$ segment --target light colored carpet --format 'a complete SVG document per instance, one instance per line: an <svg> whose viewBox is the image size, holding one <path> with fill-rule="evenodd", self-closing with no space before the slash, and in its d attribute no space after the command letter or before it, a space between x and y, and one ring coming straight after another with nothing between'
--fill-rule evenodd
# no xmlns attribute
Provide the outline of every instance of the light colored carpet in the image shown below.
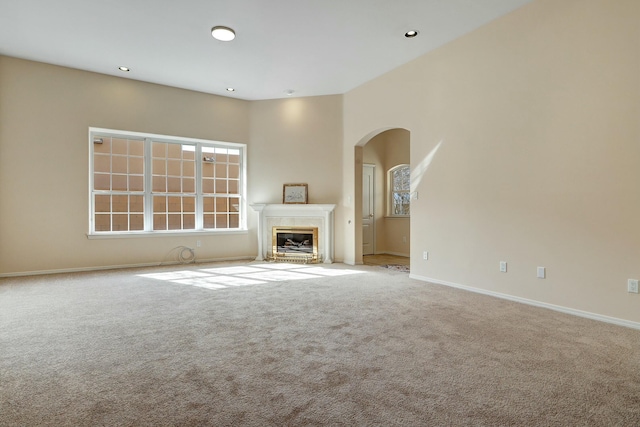
<svg viewBox="0 0 640 427"><path fill-rule="evenodd" d="M389 426L640 426L640 331L633 330L410 279L407 274L372 266L256 264L246 265L233 263L58 275L0 280L0 426Z"/></svg>

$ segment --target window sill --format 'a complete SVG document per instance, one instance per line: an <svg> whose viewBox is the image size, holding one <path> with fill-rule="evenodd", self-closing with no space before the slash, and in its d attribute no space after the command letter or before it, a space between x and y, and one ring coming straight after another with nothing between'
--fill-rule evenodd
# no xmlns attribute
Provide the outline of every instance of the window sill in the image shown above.
<svg viewBox="0 0 640 427"><path fill-rule="evenodd" d="M233 230L227 229L221 230L209 230L187 231L160 231L124 232L86 233L87 239L92 240L130 238L164 237L174 237L197 236L229 235L240 234L247 234L249 229L235 229Z"/></svg>

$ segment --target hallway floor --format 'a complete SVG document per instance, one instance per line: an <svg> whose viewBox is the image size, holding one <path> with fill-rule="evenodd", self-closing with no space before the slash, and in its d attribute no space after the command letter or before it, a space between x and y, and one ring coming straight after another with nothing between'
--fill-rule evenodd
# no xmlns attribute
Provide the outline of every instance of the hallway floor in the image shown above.
<svg viewBox="0 0 640 427"><path fill-rule="evenodd" d="M368 265L385 265L389 264L410 265L410 258L401 256L386 254L376 254L374 255L367 255L363 256L363 264Z"/></svg>

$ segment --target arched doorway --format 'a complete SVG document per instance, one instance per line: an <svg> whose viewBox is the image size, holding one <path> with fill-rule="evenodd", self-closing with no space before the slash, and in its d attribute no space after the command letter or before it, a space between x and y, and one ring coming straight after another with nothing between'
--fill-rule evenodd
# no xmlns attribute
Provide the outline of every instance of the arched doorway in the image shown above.
<svg viewBox="0 0 640 427"><path fill-rule="evenodd" d="M356 252L356 263L363 263L363 255L385 255L410 257L410 217L393 209L393 189L391 185L393 178L388 171L397 170L400 165L410 165L410 131L400 128L391 128L378 131L368 135L355 148L355 181L356 187L354 195L357 199L355 204L356 224L355 232Z"/></svg>

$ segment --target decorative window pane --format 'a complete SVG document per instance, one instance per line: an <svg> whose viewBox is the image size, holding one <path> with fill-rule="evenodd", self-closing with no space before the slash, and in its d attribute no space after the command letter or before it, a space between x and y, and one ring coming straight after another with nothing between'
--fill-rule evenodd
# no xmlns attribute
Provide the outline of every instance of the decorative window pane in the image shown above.
<svg viewBox="0 0 640 427"><path fill-rule="evenodd" d="M195 174L195 160L194 158L195 146L185 144L158 142L154 141L152 144L152 150L153 156L152 161L153 193L195 193L195 186L192 181L190 186L188 178L194 178ZM187 184L185 187L183 183Z"/></svg>
<svg viewBox="0 0 640 427"><path fill-rule="evenodd" d="M390 181L389 185L390 191L390 214L394 216L408 216L410 213L410 169L409 165L400 165L393 168L389 171L388 176Z"/></svg>
<svg viewBox="0 0 640 427"><path fill-rule="evenodd" d="M394 191L409 191L410 187L410 172L408 166L402 166L394 170L393 171L393 185Z"/></svg>

